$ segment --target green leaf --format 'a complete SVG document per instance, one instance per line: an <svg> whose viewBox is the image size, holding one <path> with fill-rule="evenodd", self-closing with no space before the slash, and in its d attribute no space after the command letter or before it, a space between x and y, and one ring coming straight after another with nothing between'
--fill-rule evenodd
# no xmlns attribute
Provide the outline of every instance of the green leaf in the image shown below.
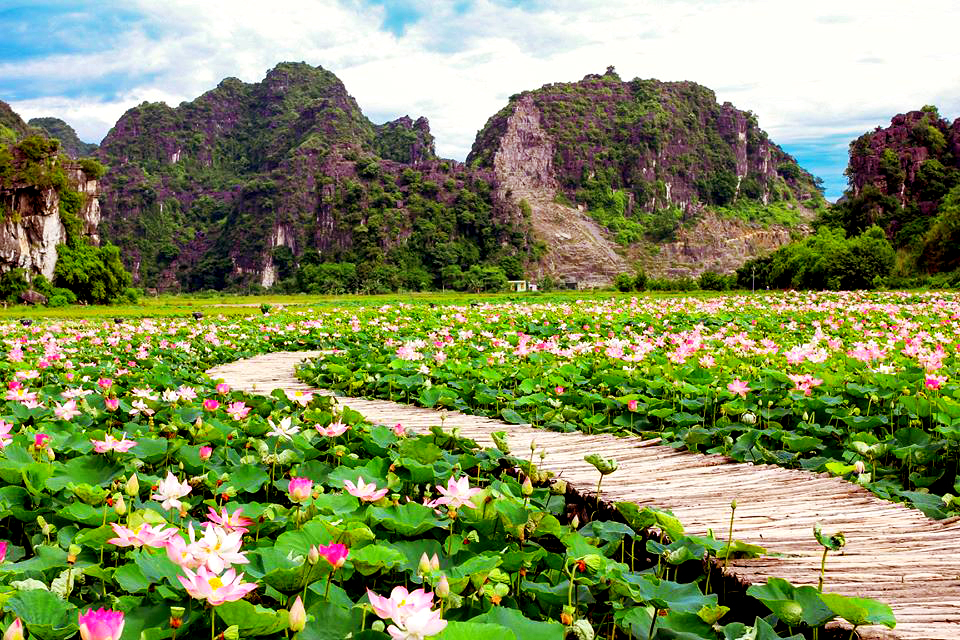
<svg viewBox="0 0 960 640"><path fill-rule="evenodd" d="M357 638L355 631L360 627L360 609L349 609L339 606L335 603L321 601L307 609L308 621L305 628L295 636L296 640L341 640L347 637L352 631Z"/></svg>
<svg viewBox="0 0 960 640"><path fill-rule="evenodd" d="M76 624L76 607L60 598L56 594L43 590L21 591L7 601L5 608L11 611L22 620L32 636L36 636L42 640L61 640L77 633L78 628Z"/></svg>
<svg viewBox="0 0 960 640"><path fill-rule="evenodd" d="M77 456L62 464L57 464L54 474L46 483L47 488L54 492L65 488L70 482L78 484L83 483L93 486L106 486L123 472L123 468L114 464L103 454Z"/></svg>
<svg viewBox="0 0 960 640"><path fill-rule="evenodd" d="M821 600L819 591L811 586L796 587L786 580L770 577L764 585L752 585L747 589L747 594L761 601L781 620L790 625L794 626L801 621L811 627L819 627L836 616Z"/></svg>
<svg viewBox="0 0 960 640"><path fill-rule="evenodd" d="M412 502L395 506L381 507L372 507L368 510L367 515L371 522L378 524L384 528L404 536L414 536L433 528L445 528L448 523L437 518L432 508Z"/></svg>
<svg viewBox="0 0 960 640"><path fill-rule="evenodd" d="M287 610L275 610L253 604L245 600L239 600L224 603L214 608L218 617L228 625L236 625L244 636L260 636L278 633L288 628L289 624L289 615Z"/></svg>
<svg viewBox="0 0 960 640"><path fill-rule="evenodd" d="M249 464L241 464L233 468L229 475L229 485L242 492L255 493L265 484L269 481L269 476L260 466Z"/></svg>
<svg viewBox="0 0 960 640"><path fill-rule="evenodd" d="M518 636L511 630L495 624L487 624L472 622L465 622L449 621L445 629L440 634L430 637L434 640L476 640L480 638L487 640L518 640Z"/></svg>
<svg viewBox="0 0 960 640"><path fill-rule="evenodd" d="M381 570L402 566L406 563L406 556L398 550L384 545L372 544L351 551L348 558L356 570L363 576L369 576Z"/></svg>
<svg viewBox="0 0 960 640"><path fill-rule="evenodd" d="M526 424L527 422L519 413L512 409L506 408L503 408L500 413L501 417L507 422L513 424Z"/></svg>
<svg viewBox="0 0 960 640"><path fill-rule="evenodd" d="M855 627L880 624L892 629L897 625L893 612L889 606L874 599L850 597L839 594L821 593L820 598L832 611Z"/></svg>
<svg viewBox="0 0 960 640"><path fill-rule="evenodd" d="M546 622L534 621L527 618L518 610L505 607L494 607L486 613L471 619L470 622L491 624L511 630L519 640L564 640L564 626L555 622Z"/></svg>

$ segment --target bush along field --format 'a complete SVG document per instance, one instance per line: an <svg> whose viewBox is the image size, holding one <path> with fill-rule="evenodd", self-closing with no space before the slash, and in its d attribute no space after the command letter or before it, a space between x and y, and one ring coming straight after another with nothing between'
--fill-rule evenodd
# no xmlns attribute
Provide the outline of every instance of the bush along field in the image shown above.
<svg viewBox="0 0 960 640"><path fill-rule="evenodd" d="M637 390L627 391L627 380L660 357L652 352L624 367L625 343L617 355L596 348L614 328L644 335L647 324L678 322L685 305L708 305L696 313L728 323L720 301L666 301L660 316L642 320L637 302L594 303L588 310L567 306L436 309L391 306L269 314L256 318L4 323L1 368L5 394L0 404L0 514L4 523L0 552L0 601L6 638L113 640L181 638L419 639L704 638L813 638L828 621L842 619L852 625L895 624L888 606L776 580L750 588L756 599L721 599L712 560L764 551L741 542L684 535L682 524L665 510L584 502L539 470L532 456L509 452L509 433L490 450L437 428L417 435L399 425L373 426L349 409L336 413L326 398L304 394L246 395L209 379L202 371L216 364L269 351L317 348L340 350L310 374L354 392L366 389L431 404L485 403L470 362L502 414L517 421L530 414L509 382L510 367L534 367L518 383L557 414L536 421L597 428L646 430L673 424ZM715 421L729 438L748 410L756 414L755 430L773 433L778 409L724 389ZM906 428L895 424L886 391L877 386L875 405L885 428L928 434L927 446L942 440L927 419ZM951 312L951 301L918 299L887 304L924 313ZM562 357L538 346L554 335L591 346ZM691 415L691 391L661 381L678 414ZM838 434L851 425L827 418L826 409L850 404L840 398L823 405L823 428ZM940 416L951 387L941 383L941 395L926 398ZM846 316L853 300L825 301ZM746 368L736 370L746 387L756 387ZM927 473L930 465L914 462L909 473ZM615 463L597 458L598 471L608 472ZM891 463L880 454L874 456L878 471ZM826 548L840 543L818 532ZM775 452L755 438L756 451ZM791 402L809 397L790 391ZM686 430L670 425L681 441Z"/></svg>

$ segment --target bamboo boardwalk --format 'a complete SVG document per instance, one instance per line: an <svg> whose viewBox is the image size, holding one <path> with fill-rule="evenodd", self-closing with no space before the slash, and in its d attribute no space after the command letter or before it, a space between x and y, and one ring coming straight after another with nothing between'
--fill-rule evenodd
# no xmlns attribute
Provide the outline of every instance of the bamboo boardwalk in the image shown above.
<svg viewBox="0 0 960 640"><path fill-rule="evenodd" d="M921 512L878 499L859 486L834 477L772 466L736 463L722 456L688 453L635 438L550 432L456 412L444 412L379 400L339 397L337 402L361 413L368 421L391 426L398 423L418 431L439 425L491 447L490 432L505 430L514 452L530 451L531 442L547 452L543 465L582 494L593 494L598 473L582 456L591 452L618 459L620 466L603 484L604 500L629 501L673 510L690 534L705 535L711 528L718 537L726 537L731 500L737 499L734 538L765 547L772 556L731 561L726 571L745 584L764 583L769 576L785 578L795 584L816 585L822 549L811 534L814 523L821 522L826 532L844 531L847 543L843 553L829 555L824 590L884 601L892 607L898 622L896 629L864 627L858 631L863 639L960 640L960 519L937 521L926 518ZM254 393L268 393L275 388L309 390L294 377L294 366L302 360L323 355L317 351L273 353L216 367L208 372L214 379L222 379L234 388Z"/></svg>

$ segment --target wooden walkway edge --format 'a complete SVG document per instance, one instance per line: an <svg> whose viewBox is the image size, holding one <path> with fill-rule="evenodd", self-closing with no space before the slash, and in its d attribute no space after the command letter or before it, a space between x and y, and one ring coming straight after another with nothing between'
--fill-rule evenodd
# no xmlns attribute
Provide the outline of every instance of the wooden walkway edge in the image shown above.
<svg viewBox="0 0 960 640"><path fill-rule="evenodd" d="M859 630L862 639L960 640L960 520L935 521L905 506L880 500L861 487L838 478L772 466L736 463L722 456L688 453L632 438L553 432L450 411L444 412L380 400L340 397L337 402L359 412L370 422L392 426L397 423L420 432L441 424L485 446L493 446L489 433L506 430L511 448L523 458L533 442L548 453L542 465L585 496L593 493L599 473L582 457L591 452L618 459L620 467L603 483L603 498L612 501L629 501L673 510L690 534L705 535L712 529L718 537L726 537L731 500L737 499L734 538L765 547L774 557L731 561L727 571L746 584L765 583L768 577L782 577L797 585L817 583L821 550L811 531L817 521L827 532L844 531L847 543L843 553L828 556L825 590L851 596L876 598L892 606L898 625L893 631L880 627L864 627ZM309 390L294 377L294 366L305 359L320 357L322 352L275 352L208 370L210 377L223 380L236 389L265 395L274 389Z"/></svg>

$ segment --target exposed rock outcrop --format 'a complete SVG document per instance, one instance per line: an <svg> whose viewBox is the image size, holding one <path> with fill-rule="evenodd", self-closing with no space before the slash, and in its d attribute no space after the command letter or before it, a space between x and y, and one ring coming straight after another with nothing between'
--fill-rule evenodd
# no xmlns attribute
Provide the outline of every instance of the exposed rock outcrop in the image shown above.
<svg viewBox="0 0 960 640"><path fill-rule="evenodd" d="M608 284L615 275L628 269L627 263L619 254L607 231L579 209L558 202L558 186L553 170L554 145L541 126L539 110L528 95L518 101L516 108L508 119L493 161L494 169L499 185L499 197L517 202L522 212L529 213L535 235L546 247L546 253L536 267L536 278L540 279L547 275L561 280L574 281L581 286L602 286Z"/></svg>

